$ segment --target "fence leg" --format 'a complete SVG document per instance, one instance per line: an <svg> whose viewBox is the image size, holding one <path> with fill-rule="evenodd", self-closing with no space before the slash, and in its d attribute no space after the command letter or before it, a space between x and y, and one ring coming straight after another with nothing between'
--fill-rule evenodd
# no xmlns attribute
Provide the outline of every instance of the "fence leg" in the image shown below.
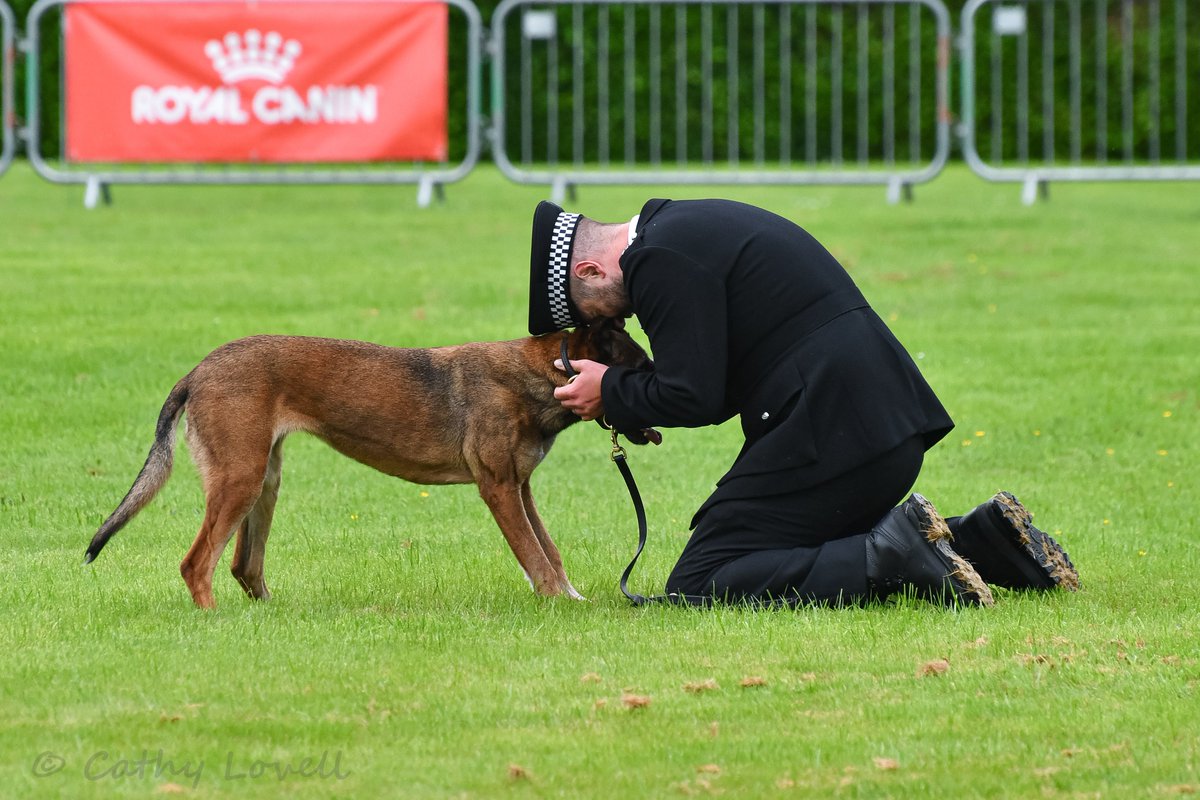
<svg viewBox="0 0 1200 800"><path fill-rule="evenodd" d="M889 179L887 187L887 202L892 205L898 204L902 200L905 202L911 202L913 198L913 193L912 184L897 177L893 177Z"/></svg>
<svg viewBox="0 0 1200 800"><path fill-rule="evenodd" d="M439 203L445 200L443 184L430 177L422 177L418 183L417 204L419 208L428 208L431 204L435 198Z"/></svg>
<svg viewBox="0 0 1200 800"><path fill-rule="evenodd" d="M93 209L102 201L106 206L112 204L112 199L109 185L95 176L89 176L86 182L83 204L86 209Z"/></svg>
<svg viewBox="0 0 1200 800"><path fill-rule="evenodd" d="M1040 178L1036 175L1029 175L1024 179L1022 194L1022 203L1026 206L1030 206L1034 205L1039 197L1044 200L1048 200L1049 196L1048 182Z"/></svg>
<svg viewBox="0 0 1200 800"><path fill-rule="evenodd" d="M565 177L554 177L552 182L550 198L552 202L562 205L564 201L568 199L573 203L576 199L575 185L567 181Z"/></svg>

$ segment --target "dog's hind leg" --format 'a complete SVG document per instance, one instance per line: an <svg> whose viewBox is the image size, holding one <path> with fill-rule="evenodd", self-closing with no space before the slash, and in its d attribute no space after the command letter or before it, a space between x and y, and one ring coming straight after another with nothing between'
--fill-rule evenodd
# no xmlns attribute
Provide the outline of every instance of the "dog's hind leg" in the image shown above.
<svg viewBox="0 0 1200 800"><path fill-rule="evenodd" d="M264 565L265 549L271 526L281 480L282 460L282 438L273 445L269 458L260 496L239 527L231 567L233 576L251 598L265 600L271 598L264 579Z"/></svg>
<svg viewBox="0 0 1200 800"><path fill-rule="evenodd" d="M197 537L180 565L180 570L197 606L208 609L216 608L212 590L212 580L218 562L227 544L258 500L263 486L264 465L261 469L241 467L237 472L210 470L205 479L206 499L205 516Z"/></svg>
<svg viewBox="0 0 1200 800"><path fill-rule="evenodd" d="M567 577L561 556L537 510L531 491L528 478L521 487L521 498L525 511L534 533L544 553L555 572L561 589L572 599L582 600L586 599L578 592Z"/></svg>

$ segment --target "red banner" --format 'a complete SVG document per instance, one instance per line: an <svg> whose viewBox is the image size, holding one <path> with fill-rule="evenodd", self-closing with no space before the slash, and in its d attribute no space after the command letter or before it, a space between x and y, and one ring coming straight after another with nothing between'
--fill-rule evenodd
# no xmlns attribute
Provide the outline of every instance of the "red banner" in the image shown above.
<svg viewBox="0 0 1200 800"><path fill-rule="evenodd" d="M179 2L69 4L65 10L67 159L74 161L167 162L256 162L445 161L447 157L447 7L442 3L258 2L249 3Z"/></svg>

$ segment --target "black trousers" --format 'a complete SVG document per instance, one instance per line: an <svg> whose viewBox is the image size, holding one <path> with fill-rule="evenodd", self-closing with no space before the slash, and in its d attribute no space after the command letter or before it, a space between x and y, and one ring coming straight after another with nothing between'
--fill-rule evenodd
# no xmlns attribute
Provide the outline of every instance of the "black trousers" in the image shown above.
<svg viewBox="0 0 1200 800"><path fill-rule="evenodd" d="M916 480L926 447L919 435L870 462L824 483L788 494L727 500L714 505L704 513L666 583L667 592L713 597L730 602L746 601L841 604L859 602L867 596L865 539L868 531L889 511L901 502Z"/></svg>

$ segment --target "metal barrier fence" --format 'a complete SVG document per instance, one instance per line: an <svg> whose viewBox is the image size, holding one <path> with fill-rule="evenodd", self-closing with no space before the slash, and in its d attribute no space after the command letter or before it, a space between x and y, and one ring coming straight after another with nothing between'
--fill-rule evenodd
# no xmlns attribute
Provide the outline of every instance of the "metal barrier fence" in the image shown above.
<svg viewBox="0 0 1200 800"><path fill-rule="evenodd" d="M15 151L15 126L13 89L14 61L15 19L10 8L0 0L0 177L4 174L12 162Z"/></svg>
<svg viewBox="0 0 1200 800"><path fill-rule="evenodd" d="M507 177L521 183L550 183L556 200L576 185L645 183L886 184L891 202L941 172L949 152L948 71L951 19L939 0L503 0L492 21L492 156Z"/></svg>
<svg viewBox="0 0 1200 800"><path fill-rule="evenodd" d="M950 154L950 17L942 0L502 0L487 32L472 0L440 0L452 13L448 58L465 65L466 87L452 87L451 122L456 133L447 162L342 166L292 165L111 165L49 159L40 150L40 126L62 109L42 109L41 97L63 89L39 85L41 41L61 30L62 11L71 3L156 3L164 0L38 0L28 14L25 39L20 38L11 9L0 0L0 175L10 165L20 136L36 173L53 182L86 184L85 204L92 206L114 184L415 183L420 206L475 168L483 145L482 66L485 35L492 68L489 138L494 160L509 179L550 185L555 200L582 184L686 183L783 184L885 184L892 203L940 173ZM1200 11L1195 0L969 0L961 15L961 141L967 165L986 180L1023 182L1023 200L1031 204L1050 181L1200 180L1200 82L1191 75L1200 65ZM19 48L26 56L26 126L18 131L14 112L14 57ZM421 3L429 0L361 0L365 2ZM195 0L238 5L255 0Z"/></svg>
<svg viewBox="0 0 1200 800"><path fill-rule="evenodd" d="M1190 0L970 0L962 13L962 127L964 156L973 171L989 180L1023 182L1023 202L1033 204L1039 192L1045 196L1048 181L1200 180L1200 81L1188 81L1200 64L1200 9Z"/></svg>
<svg viewBox="0 0 1200 800"><path fill-rule="evenodd" d="M477 7L468 0L437 0L461 13L462 19L450 19L449 57L466 59L467 89L464 109L449 108L452 121L455 114L462 114L460 128L465 131L465 142L451 142L451 153L462 153L457 163L368 164L357 166L280 165L271 167L252 165L149 165L71 164L63 157L52 163L40 152L39 127L42 116L38 70L43 18L72 3L155 3L163 0L38 0L28 14L26 30L28 121L23 133L30 163L40 176L55 183L86 184L85 205L92 208L102 197L107 203L109 184L418 184L418 205L428 205L435 194L441 195L443 185L465 178L477 162L482 142L480 115L483 27ZM193 2L245 5L248 0L193 0ZM370 2L426 3L430 0L370 0ZM353 0L343 3L352 14Z"/></svg>

